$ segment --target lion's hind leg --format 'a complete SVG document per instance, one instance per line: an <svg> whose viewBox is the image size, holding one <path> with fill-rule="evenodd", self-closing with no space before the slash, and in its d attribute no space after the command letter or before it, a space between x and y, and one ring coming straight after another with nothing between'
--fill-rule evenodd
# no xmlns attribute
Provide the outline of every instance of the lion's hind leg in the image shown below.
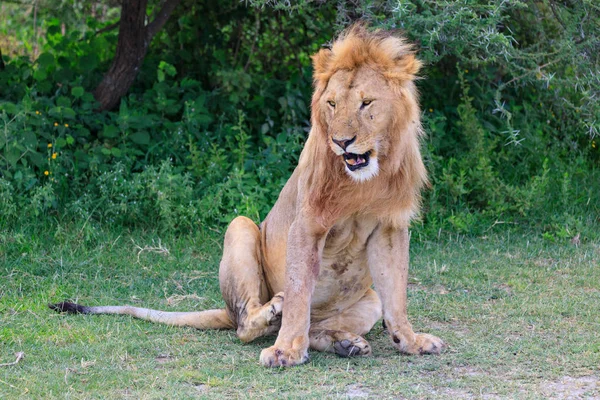
<svg viewBox="0 0 600 400"><path fill-rule="evenodd" d="M237 336L244 342L249 342L259 337L276 333L280 330L283 301L283 291L273 297L270 301L263 305L256 304L246 306L245 310L239 311L240 317L237 322Z"/></svg>
<svg viewBox="0 0 600 400"><path fill-rule="evenodd" d="M319 351L332 352L342 357L370 355L372 351L369 343L362 336L370 331L376 322L380 319L382 314L381 303L377 294L372 289L368 289L364 296L356 303L341 313L337 315L318 322L312 323L309 333L310 345L311 349Z"/></svg>
<svg viewBox="0 0 600 400"><path fill-rule="evenodd" d="M257 225L247 217L237 217L230 224L225 235L223 255L220 266L219 276L221 291L227 306L227 310L236 327L238 337L244 342L249 342L259 337L277 332L281 324L281 313L283 305L283 293L278 293L269 300L269 294L260 260L260 232Z"/></svg>
<svg viewBox="0 0 600 400"><path fill-rule="evenodd" d="M347 331L320 329L311 329L309 333L310 347L314 350L326 352L332 352L342 357L358 356L371 355L371 350L370 344L361 336Z"/></svg>

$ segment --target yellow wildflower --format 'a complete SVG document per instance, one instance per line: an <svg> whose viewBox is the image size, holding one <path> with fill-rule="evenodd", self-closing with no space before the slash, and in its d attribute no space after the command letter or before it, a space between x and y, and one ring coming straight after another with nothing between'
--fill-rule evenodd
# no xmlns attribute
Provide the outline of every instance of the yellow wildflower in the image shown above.
<svg viewBox="0 0 600 400"><path fill-rule="evenodd" d="M52 148L52 143L48 143L47 147L50 148Z"/></svg>
<svg viewBox="0 0 600 400"><path fill-rule="evenodd" d="M57 153L53 153L51 158L54 159L58 158L57 157Z"/></svg>
<svg viewBox="0 0 600 400"><path fill-rule="evenodd" d="M47 171L44 171L44 175L48 176L49 175L49 171L45 170Z"/></svg>
<svg viewBox="0 0 600 400"><path fill-rule="evenodd" d="M41 115L41 112L36 110L35 114L36 112L36 115Z"/></svg>
<svg viewBox="0 0 600 400"><path fill-rule="evenodd" d="M592 141L592 148L596 148L596 142L594 141Z"/></svg>
<svg viewBox="0 0 600 400"><path fill-rule="evenodd" d="M59 125L56 121L54 124L55 128L56 127Z"/></svg>
<svg viewBox="0 0 600 400"><path fill-rule="evenodd" d="M467 73L470 71L467 69L465 69L464 72Z"/></svg>
<svg viewBox="0 0 600 400"><path fill-rule="evenodd" d="M430 113L434 111L433 110L432 108L429 108L429 111Z"/></svg>
<svg viewBox="0 0 600 400"><path fill-rule="evenodd" d="M68 128L70 126L66 123L63 125Z"/></svg>

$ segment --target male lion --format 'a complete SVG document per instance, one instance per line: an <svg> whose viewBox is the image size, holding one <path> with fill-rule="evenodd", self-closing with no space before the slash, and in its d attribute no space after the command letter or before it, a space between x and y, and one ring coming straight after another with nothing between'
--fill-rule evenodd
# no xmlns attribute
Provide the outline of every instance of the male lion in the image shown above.
<svg viewBox="0 0 600 400"><path fill-rule="evenodd" d="M408 223L419 207L420 191L427 179L419 148L419 140L422 134L417 91L413 81L421 65L405 40L384 31L369 32L363 25L355 25L340 36L330 49L323 49L313 56L315 89L312 101L312 127L297 167L283 189L276 203L260 227L244 216L234 219L227 229L219 275L221 291L226 304L226 309L195 312L167 312L124 306L86 307L64 302L50 306L59 311L123 314L166 324L199 328L236 328L238 337L244 342L279 331L275 345L261 351L260 362L266 366L294 366L308 360L308 348L335 353L342 356L369 355L372 349L363 337L382 316L394 345L400 352L410 354L439 353L445 345L439 338L426 334L415 334L407 318L407 286L409 255Z"/></svg>

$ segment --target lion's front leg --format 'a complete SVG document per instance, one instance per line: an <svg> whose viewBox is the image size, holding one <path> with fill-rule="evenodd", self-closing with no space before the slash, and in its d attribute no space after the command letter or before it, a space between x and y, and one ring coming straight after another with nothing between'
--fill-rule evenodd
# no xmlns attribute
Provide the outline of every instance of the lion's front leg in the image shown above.
<svg viewBox="0 0 600 400"><path fill-rule="evenodd" d="M407 228L398 229L379 226L368 243L368 261L371 274L377 291L382 302L383 310L383 317L394 346L404 354L439 354L446 344L440 339L430 334L415 334L407 317L407 294L409 255L409 237Z"/></svg>
<svg viewBox="0 0 600 400"><path fill-rule="evenodd" d="M290 228L287 248L285 281L284 292L286 297L283 306L283 314L281 327L275 344L261 352L260 361L262 365L271 367L299 365L307 361L308 357L310 317L310 306L312 295L319 272L321 258L324 241L324 232L317 232L308 225L309 218L299 216Z"/></svg>

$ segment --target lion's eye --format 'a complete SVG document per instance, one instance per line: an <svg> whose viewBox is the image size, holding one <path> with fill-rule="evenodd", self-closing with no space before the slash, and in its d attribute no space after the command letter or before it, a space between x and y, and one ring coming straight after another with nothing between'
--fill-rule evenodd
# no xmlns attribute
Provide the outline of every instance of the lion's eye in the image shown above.
<svg viewBox="0 0 600 400"><path fill-rule="evenodd" d="M336 104L335 101L330 100L326 102L332 107L335 108Z"/></svg>
<svg viewBox="0 0 600 400"><path fill-rule="evenodd" d="M363 100L362 104L362 108L363 107L370 105L372 102L372 100Z"/></svg>

